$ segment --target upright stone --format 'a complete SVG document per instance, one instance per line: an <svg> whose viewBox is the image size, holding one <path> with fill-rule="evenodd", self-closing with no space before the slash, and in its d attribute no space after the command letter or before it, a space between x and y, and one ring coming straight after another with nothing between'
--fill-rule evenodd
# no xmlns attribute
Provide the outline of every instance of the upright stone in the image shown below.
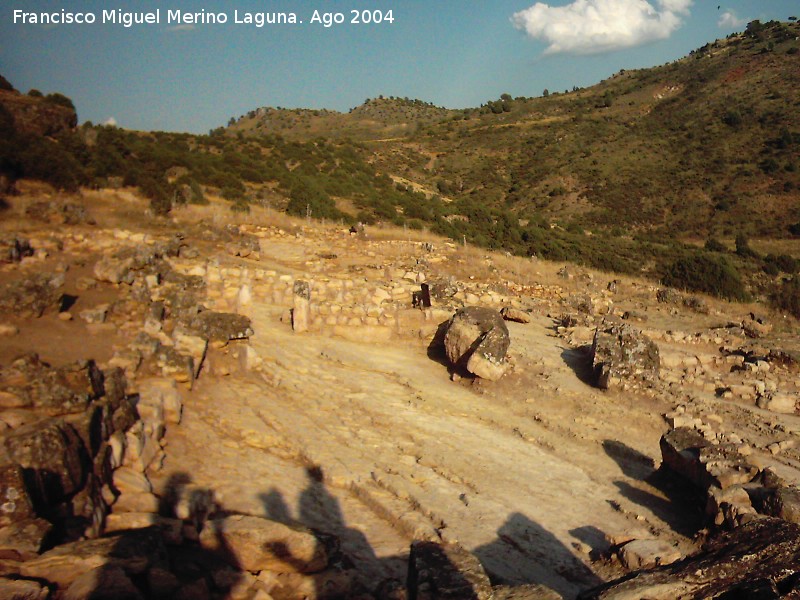
<svg viewBox="0 0 800 600"><path fill-rule="evenodd" d="M296 280L293 288L294 298L294 304L292 312L292 327L295 332L303 332L309 330L310 312L310 286L309 282L302 280Z"/></svg>

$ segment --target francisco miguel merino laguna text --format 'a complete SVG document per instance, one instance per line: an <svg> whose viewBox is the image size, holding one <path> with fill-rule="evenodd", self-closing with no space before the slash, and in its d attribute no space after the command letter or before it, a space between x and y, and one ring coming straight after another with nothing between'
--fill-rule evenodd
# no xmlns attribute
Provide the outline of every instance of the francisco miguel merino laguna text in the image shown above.
<svg viewBox="0 0 800 600"><path fill-rule="evenodd" d="M103 23L104 24L118 24L128 28L137 25L162 23L162 9L146 12L124 11L120 9L112 10L103 10L98 20L98 14L94 12L75 12L63 10L48 12L31 12L15 9L13 13L13 24L47 24L58 25ZM214 12L203 10L196 12L183 11L179 10L166 10L166 24L194 25L225 24L229 22L229 15L225 12ZM250 12L234 10L232 24L249 24L259 27L269 24L291 24L302 23L294 12Z"/></svg>

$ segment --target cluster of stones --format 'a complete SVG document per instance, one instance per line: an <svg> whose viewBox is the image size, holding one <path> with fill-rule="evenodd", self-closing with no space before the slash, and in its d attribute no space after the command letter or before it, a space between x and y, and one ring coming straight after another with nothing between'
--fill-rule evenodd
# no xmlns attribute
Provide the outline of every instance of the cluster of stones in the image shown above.
<svg viewBox="0 0 800 600"><path fill-rule="evenodd" d="M756 406L776 413L795 414L800 401L799 368L796 359L774 348L770 349L748 340L739 324L733 324L721 333L718 329L690 334L679 332L647 332L661 341L662 379L669 387L678 390L694 390L714 394L724 399Z"/></svg>
<svg viewBox="0 0 800 600"><path fill-rule="evenodd" d="M410 331L418 332L421 325L426 333L441 321L442 315L462 307L479 305L499 310L504 307L525 308L522 297L542 299L562 297L561 288L539 285L525 287L506 281L506 293L500 293L485 283L438 279L431 276L431 267L448 259L455 249L454 244L445 244L443 249L432 248L430 244L410 242L363 240L339 231L314 231L309 239L302 233L292 235L277 227L241 227L239 235L253 240L244 245L246 250L230 242L225 244L230 254L245 259L237 264L201 264L193 260L172 259L170 263L176 271L187 275L203 277L207 285L206 296L208 305L218 310L232 310L245 313L253 302L262 302L291 309L295 307L295 287L299 282L308 289L307 328L312 331L346 335L351 328L384 329L383 336L402 335ZM271 242L290 243L318 257L281 269L264 269L259 264L266 253L248 250L258 242L266 246ZM335 272L327 258L338 256L376 258L387 253L397 253L397 260L390 265L369 264ZM439 313L429 311L421 316L413 310L415 296L424 284L428 287L433 306ZM315 248L323 246L332 252L311 252L312 243Z"/></svg>

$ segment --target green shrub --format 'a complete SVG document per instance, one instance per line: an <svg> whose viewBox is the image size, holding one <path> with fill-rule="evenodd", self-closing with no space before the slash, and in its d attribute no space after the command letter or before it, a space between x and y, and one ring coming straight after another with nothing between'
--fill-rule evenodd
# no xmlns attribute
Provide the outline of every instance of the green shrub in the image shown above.
<svg viewBox="0 0 800 600"><path fill-rule="evenodd" d="M666 268L662 277L662 283L667 286L685 290L708 293L725 299L743 301L749 297L737 270L723 257L704 253L697 253L680 258Z"/></svg>
<svg viewBox="0 0 800 600"><path fill-rule="evenodd" d="M794 274L800 271L800 261L786 254L778 255L769 254L764 258L765 266L765 271L769 273L766 269L767 265L771 265L775 270L789 274Z"/></svg>
<svg viewBox="0 0 800 600"><path fill-rule="evenodd" d="M713 252L726 252L727 248L720 242L714 238L709 238L706 242L704 246L706 250Z"/></svg>
<svg viewBox="0 0 800 600"><path fill-rule="evenodd" d="M791 279L782 283L773 293L770 298L772 305L777 309L788 312L794 316L800 319L800 279L796 276Z"/></svg>
<svg viewBox="0 0 800 600"><path fill-rule="evenodd" d="M164 216L168 214L172 208L171 195L166 186L152 177L144 177L139 183L139 188L142 193L150 199L150 207L155 215Z"/></svg>
<svg viewBox="0 0 800 600"><path fill-rule="evenodd" d="M64 107L75 111L75 107L71 99L64 95L59 93L48 94L45 98L46 102Z"/></svg>
<svg viewBox="0 0 800 600"><path fill-rule="evenodd" d="M748 238L743 234L738 234L735 239L736 254L744 258L753 258L757 259L761 257L750 247Z"/></svg>

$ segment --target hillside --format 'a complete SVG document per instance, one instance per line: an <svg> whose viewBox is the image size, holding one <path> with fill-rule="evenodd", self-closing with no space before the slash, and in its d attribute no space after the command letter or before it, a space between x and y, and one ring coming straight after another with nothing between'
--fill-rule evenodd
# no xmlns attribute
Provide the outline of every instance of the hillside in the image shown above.
<svg viewBox="0 0 800 600"><path fill-rule="evenodd" d="M24 180L0 219L0 432L2 592L28 598L343 598L363 600L422 597L428 578L460 585L450 598L544 599L607 598L588 591L620 576L632 582L644 569L691 557L707 533L732 528L745 538L756 512L774 517L769 543L798 537L796 521L800 458L798 327L795 321L750 316L758 307L669 293L648 281L463 246L424 232L369 228L367 235L255 206L249 214L229 211L224 200L175 208L169 220L147 213L147 201L127 190L84 190L74 195ZM506 311L510 344L501 380L480 379L449 362L436 334L464 307ZM626 333L619 365L644 366L636 345L651 347L657 371L618 370L605 390L597 379L593 337L609 340L611 323ZM751 545L738 559L739 580L754 580L761 564L772 569L770 581L796 581L797 555L760 559ZM689 570L684 584L713 579L723 589L733 586L713 563ZM626 598L724 597L719 594L656 594L648 588ZM446 560L419 557L420 540L447 551ZM429 287L431 306L413 306L424 282ZM76 206L70 220L56 218L58 206ZM694 444L673 461L681 436Z"/></svg>
<svg viewBox="0 0 800 600"><path fill-rule="evenodd" d="M800 86L798 23L751 23L745 33L707 44L680 61L649 69L625 71L591 88L549 94L540 98L501 98L474 109L448 111L395 99L371 100L347 114L263 109L234 123L228 131L247 134L274 133L298 140L347 137L369 143L375 165L382 172L411 181L450 198L479 202L482 206L506 208L523 220L543 216L548 220L587 228L653 230L666 235L731 236L740 233L763 236L787 236L787 226L800 220L800 129L800 103L796 94Z"/></svg>

